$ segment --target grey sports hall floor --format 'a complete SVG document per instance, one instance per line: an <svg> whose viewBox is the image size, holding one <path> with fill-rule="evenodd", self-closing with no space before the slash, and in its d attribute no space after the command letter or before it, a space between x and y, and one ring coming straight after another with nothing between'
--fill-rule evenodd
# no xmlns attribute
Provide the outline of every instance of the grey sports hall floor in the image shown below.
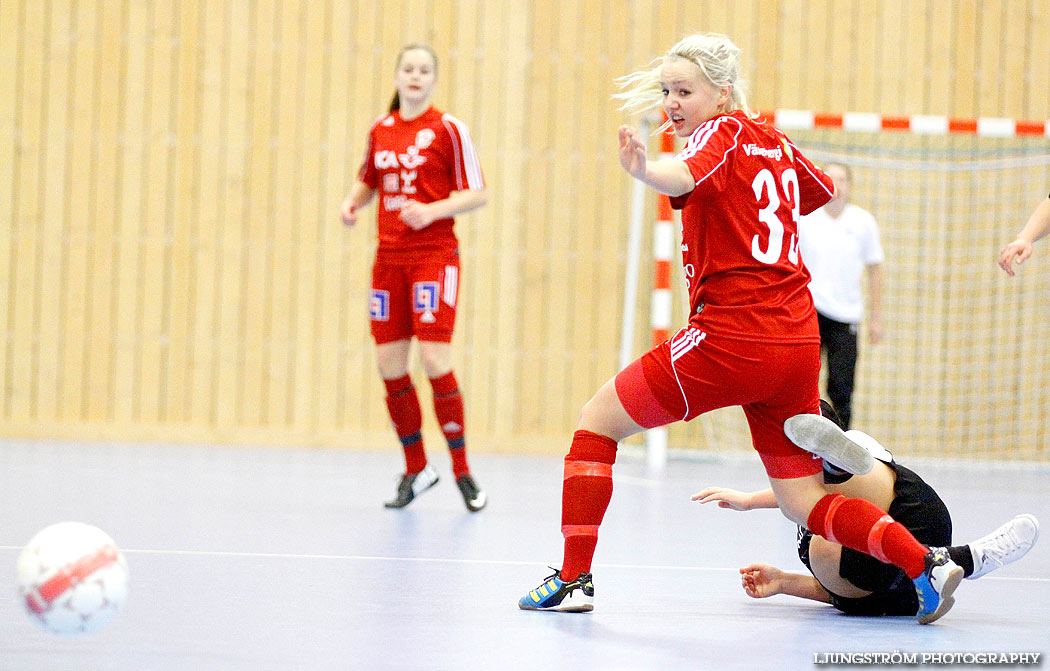
<svg viewBox="0 0 1050 671"><path fill-rule="evenodd" d="M468 515L449 476L447 454L431 450L443 481L404 511L385 510L380 503L392 493L401 460L396 451L9 442L0 444L0 561L9 586L0 600L0 670L509 669L813 669L815 652L1050 652L1050 541L1044 538L1024 560L980 581L964 581L955 610L935 626L921 627L910 618L850 618L822 605L783 597L753 601L740 590L736 568L757 560L798 571L793 527L775 511L738 513L690 503L688 495L709 484L757 489L764 481L757 458L726 462L672 461L663 473L648 473L643 460L624 455L615 470L615 494L601 533L596 563L596 610L590 614L519 612L515 601L560 561L561 458L475 454L471 466L492 500L481 514ZM89 638L65 639L47 634L30 622L17 601L13 578L16 555L34 532L66 518L92 523L108 531L125 551L131 572L131 592L125 609L107 629ZM1018 512L1031 512L1050 524L1050 472L1047 467L987 469L913 462L947 502L954 516L957 541L979 537Z"/></svg>

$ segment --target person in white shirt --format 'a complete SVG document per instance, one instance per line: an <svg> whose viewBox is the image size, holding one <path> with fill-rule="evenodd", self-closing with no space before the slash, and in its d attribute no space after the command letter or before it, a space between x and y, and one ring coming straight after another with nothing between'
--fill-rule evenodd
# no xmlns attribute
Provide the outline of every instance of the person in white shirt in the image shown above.
<svg viewBox="0 0 1050 671"><path fill-rule="evenodd" d="M865 271L868 277L869 313L867 318L868 338L872 344L878 343L882 336L880 317L881 285L880 265L884 259L877 223L871 213L850 202L852 174L843 164L830 164L824 170L835 182L836 194L823 208L801 218L799 226L799 247L803 261L813 275L810 288L818 315L822 347L827 357L828 372L827 395L846 427L850 427L856 363L858 358L858 326L864 319L865 308L861 284Z"/></svg>

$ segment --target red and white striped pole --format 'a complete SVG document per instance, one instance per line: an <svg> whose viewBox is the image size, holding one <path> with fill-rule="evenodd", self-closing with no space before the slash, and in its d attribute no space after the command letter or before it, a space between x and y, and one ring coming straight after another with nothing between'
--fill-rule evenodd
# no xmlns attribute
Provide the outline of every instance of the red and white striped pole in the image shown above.
<svg viewBox="0 0 1050 671"><path fill-rule="evenodd" d="M654 285L651 304L652 347L656 347L669 338L672 306L671 273L674 251L674 227L672 210L669 197L663 194L657 194L657 208L653 242L654 266ZM660 469L666 464L668 435L666 426L648 430L646 434L647 463L651 468ZM660 135L661 141L661 159L674 157L674 136L663 131Z"/></svg>

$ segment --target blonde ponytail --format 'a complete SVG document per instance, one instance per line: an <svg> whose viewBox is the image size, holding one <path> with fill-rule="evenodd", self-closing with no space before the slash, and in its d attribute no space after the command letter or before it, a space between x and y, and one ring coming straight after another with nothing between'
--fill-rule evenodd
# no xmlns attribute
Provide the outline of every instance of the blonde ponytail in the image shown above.
<svg viewBox="0 0 1050 671"><path fill-rule="evenodd" d="M642 113L660 106L663 98L660 82L660 72L663 65L671 59L685 59L698 66L708 81L716 87L730 86L730 98L722 108L721 112L742 111L750 117L755 117L748 106L745 81L740 78L740 49L725 35L713 33L690 35L677 43L663 57L653 60L650 68L637 71L614 80L623 91L611 97L623 101L620 109L629 113Z"/></svg>

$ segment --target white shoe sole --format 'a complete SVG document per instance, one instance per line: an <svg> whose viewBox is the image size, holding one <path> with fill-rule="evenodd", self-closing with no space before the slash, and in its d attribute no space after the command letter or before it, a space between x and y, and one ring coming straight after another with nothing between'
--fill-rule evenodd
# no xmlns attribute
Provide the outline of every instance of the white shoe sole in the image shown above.
<svg viewBox="0 0 1050 671"><path fill-rule="evenodd" d="M800 414L787 419L784 424L785 435L797 446L826 460L834 466L854 475L862 475L870 472L874 465L874 459L869 451L849 438L835 423L828 419L816 414Z"/></svg>
<svg viewBox="0 0 1050 671"><path fill-rule="evenodd" d="M519 604L519 609L526 610L549 612L580 613L591 612L594 608L593 602L584 602L578 601L573 602L567 599L557 606L545 608L526 606Z"/></svg>
<svg viewBox="0 0 1050 671"><path fill-rule="evenodd" d="M940 591L940 602L936 610L925 616L918 619L919 624L929 624L934 622L942 617L951 609L955 602L953 594L960 584L963 578L964 572L962 568L957 566L950 571Z"/></svg>

